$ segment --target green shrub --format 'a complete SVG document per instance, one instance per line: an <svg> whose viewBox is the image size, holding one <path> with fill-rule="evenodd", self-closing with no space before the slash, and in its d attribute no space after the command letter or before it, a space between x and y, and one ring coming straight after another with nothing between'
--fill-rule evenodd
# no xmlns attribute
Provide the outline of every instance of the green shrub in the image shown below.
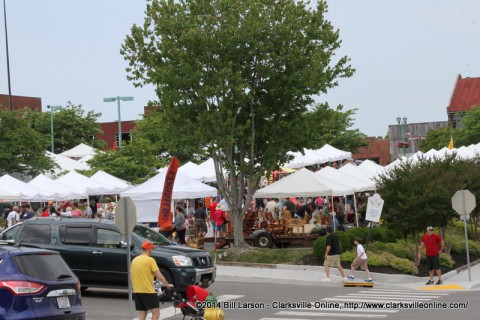
<svg viewBox="0 0 480 320"><path fill-rule="evenodd" d="M367 239L368 232L368 228L364 227L359 227L361 228L351 228L346 231L348 233L352 235L354 237L352 238L359 237L362 239L362 243L365 243Z"/></svg>
<svg viewBox="0 0 480 320"><path fill-rule="evenodd" d="M441 253L440 256L440 265L444 267L450 268L451 269L454 267L455 263L455 262L451 256L445 253Z"/></svg>
<svg viewBox="0 0 480 320"><path fill-rule="evenodd" d="M453 241L451 242L452 244L451 252L454 253L466 253L466 246L465 239L460 237L454 237ZM469 243L469 251L471 255L476 255L476 256L480 255L480 244L479 242L470 240Z"/></svg>
<svg viewBox="0 0 480 320"><path fill-rule="evenodd" d="M356 256L356 251L352 250L344 252L341 255L341 262L348 263L352 263Z"/></svg>
<svg viewBox="0 0 480 320"><path fill-rule="evenodd" d="M314 241L313 246L313 252L316 257L322 261L323 261L325 252L326 250L326 236L321 236Z"/></svg>
<svg viewBox="0 0 480 320"><path fill-rule="evenodd" d="M385 226L379 226L381 227L376 227L372 228L371 233L371 241L373 242L377 241L386 242L396 242L398 238L396 232L389 228Z"/></svg>
<svg viewBox="0 0 480 320"><path fill-rule="evenodd" d="M351 250L354 246L354 237L351 233L340 231L338 231L334 233L337 237L339 241L340 247L340 253L345 252Z"/></svg>
<svg viewBox="0 0 480 320"><path fill-rule="evenodd" d="M334 233L337 237L339 241L340 249L341 253L348 251L352 249L354 245L353 241L354 237L350 234L346 232L338 231ZM327 236L321 236L314 241L313 246L313 253L322 261L323 261L326 248L326 240Z"/></svg>
<svg viewBox="0 0 480 320"><path fill-rule="evenodd" d="M410 247L410 245L405 243L403 240L399 240L394 243L386 243L377 241L372 243L368 245L368 251L377 252L377 253L382 252L388 252L400 258L407 259L413 261L414 259L415 249Z"/></svg>
<svg viewBox="0 0 480 320"><path fill-rule="evenodd" d="M372 266L383 267L381 266L391 267L398 270L408 274L414 275L418 274L418 270L413 261L407 260L409 259L399 258L390 253L386 252L379 254L373 253L375 252L371 252L367 254L368 256L368 264Z"/></svg>

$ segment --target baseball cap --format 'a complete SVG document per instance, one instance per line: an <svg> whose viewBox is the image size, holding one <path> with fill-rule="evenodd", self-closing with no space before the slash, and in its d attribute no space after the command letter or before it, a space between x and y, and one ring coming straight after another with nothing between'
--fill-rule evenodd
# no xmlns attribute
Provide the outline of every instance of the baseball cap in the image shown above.
<svg viewBox="0 0 480 320"><path fill-rule="evenodd" d="M152 249L156 247L156 245L155 245L150 241L144 241L142 244L142 249L144 250L148 250Z"/></svg>
<svg viewBox="0 0 480 320"><path fill-rule="evenodd" d="M427 226L427 231L432 231L435 229L431 226L429 226L428 228Z"/></svg>

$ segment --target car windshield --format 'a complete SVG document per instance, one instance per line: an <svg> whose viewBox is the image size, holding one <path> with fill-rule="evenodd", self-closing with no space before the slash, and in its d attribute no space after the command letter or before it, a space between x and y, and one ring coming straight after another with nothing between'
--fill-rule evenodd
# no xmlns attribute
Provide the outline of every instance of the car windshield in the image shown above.
<svg viewBox="0 0 480 320"><path fill-rule="evenodd" d="M137 225L134 229L133 233L140 237L142 241L146 241L147 240L152 242L157 245L171 245L170 241L161 234L154 230L147 227Z"/></svg>

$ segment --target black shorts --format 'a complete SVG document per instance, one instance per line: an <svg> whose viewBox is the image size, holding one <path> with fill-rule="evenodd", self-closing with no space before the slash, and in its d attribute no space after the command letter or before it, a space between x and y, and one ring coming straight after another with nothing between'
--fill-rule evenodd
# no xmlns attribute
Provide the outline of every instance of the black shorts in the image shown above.
<svg viewBox="0 0 480 320"><path fill-rule="evenodd" d="M426 256L427 268L427 270L436 270L440 269L440 262L439 255L434 255L436 256Z"/></svg>
<svg viewBox="0 0 480 320"><path fill-rule="evenodd" d="M157 294L153 293L134 293L135 305L137 311L147 311L152 309L159 308L159 300Z"/></svg>

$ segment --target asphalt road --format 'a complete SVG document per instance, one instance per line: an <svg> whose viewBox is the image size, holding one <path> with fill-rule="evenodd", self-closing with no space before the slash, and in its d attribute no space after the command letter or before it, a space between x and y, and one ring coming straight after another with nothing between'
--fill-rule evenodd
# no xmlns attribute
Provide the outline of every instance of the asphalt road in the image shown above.
<svg viewBox="0 0 480 320"><path fill-rule="evenodd" d="M374 319L379 318L391 320L409 319L440 320L463 319L476 319L480 309L480 296L479 291L421 291L389 286L376 286L372 288L343 288L340 282L334 283L320 283L316 286L273 284L261 284L241 282L217 282L209 290L219 298L227 319L244 320L266 320L345 319L349 318L362 319ZM129 319L128 295L126 290L88 289L83 296L83 303L87 312L87 319L91 320L110 319ZM183 319L182 314L173 308L171 303L161 305L161 319ZM389 308L373 308L365 305L361 308L362 303L384 303L390 301L398 304ZM408 304L400 308L399 303L430 303L428 307L417 305L417 309L409 309ZM441 309L444 302L447 307L456 307L453 309ZM461 304L466 304L466 309L461 309ZM430 308L435 304L437 309ZM450 306L451 302L457 305ZM134 319L136 314L134 310Z"/></svg>

